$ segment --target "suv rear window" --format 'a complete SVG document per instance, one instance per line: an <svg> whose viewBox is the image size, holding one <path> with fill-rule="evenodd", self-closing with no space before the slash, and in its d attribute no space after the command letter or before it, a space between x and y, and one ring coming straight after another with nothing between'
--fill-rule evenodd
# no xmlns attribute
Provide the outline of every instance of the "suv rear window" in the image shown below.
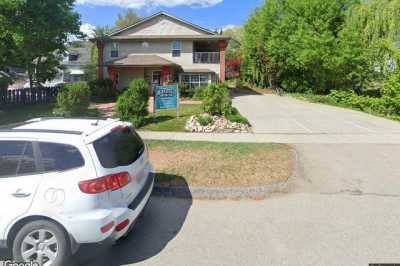
<svg viewBox="0 0 400 266"><path fill-rule="evenodd" d="M135 162L142 154L144 150L144 143L134 130L128 127L124 127L124 128L116 130L94 142L94 148L101 164L105 168L114 168L122 166L126 166L131 164Z"/></svg>
<svg viewBox="0 0 400 266"><path fill-rule="evenodd" d="M48 143L41 142L39 145L42 157L42 161L44 170L44 172L65 171L81 167L85 165L84 159L78 149L73 146L69 145L52 143Z"/></svg>
<svg viewBox="0 0 400 266"><path fill-rule="evenodd" d="M32 143L24 141L0 141L0 177L12 177L24 175L34 174L38 172L36 166Z"/></svg>

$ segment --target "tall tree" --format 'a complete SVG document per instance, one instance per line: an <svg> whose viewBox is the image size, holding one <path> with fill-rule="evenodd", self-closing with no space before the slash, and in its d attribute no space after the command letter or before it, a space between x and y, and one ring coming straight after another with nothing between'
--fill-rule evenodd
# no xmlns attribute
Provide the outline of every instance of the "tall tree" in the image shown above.
<svg viewBox="0 0 400 266"><path fill-rule="evenodd" d="M126 27L132 25L142 19L141 18L141 17L135 13L132 9L129 9L124 12L119 14L117 20L115 24L115 26L117 29L121 29Z"/></svg>
<svg viewBox="0 0 400 266"><path fill-rule="evenodd" d="M16 22L14 14L18 12L18 9L22 3L22 1L8 0L1 0L0 3L0 70L6 66L16 53L16 39L18 39L14 26Z"/></svg>
<svg viewBox="0 0 400 266"><path fill-rule="evenodd" d="M228 60L231 59L237 59L241 57L240 51L240 47L242 42L243 36L243 27L235 27L233 28L227 29L223 31L223 35L226 36L230 37L232 39L229 43L226 53L226 57Z"/></svg>
<svg viewBox="0 0 400 266"><path fill-rule="evenodd" d="M325 93L332 89L338 88L343 85L336 72L339 60L338 55L339 34L345 22L347 13L356 0L336 0L332 1L318 0L306 0L302 1L292 0L268 0L263 7L256 11L246 26L243 49L245 56L248 76L258 84L264 86L274 82L288 90L307 90L311 89L319 93Z"/></svg>
<svg viewBox="0 0 400 266"><path fill-rule="evenodd" d="M56 73L55 69L60 67L60 61L56 59L65 53L69 35L74 35L81 36L80 29L80 15L74 11L74 0L25 0L15 16L16 23L15 27L19 37L17 42L19 63L26 69L30 80L30 85L39 84L44 81L54 78Z"/></svg>

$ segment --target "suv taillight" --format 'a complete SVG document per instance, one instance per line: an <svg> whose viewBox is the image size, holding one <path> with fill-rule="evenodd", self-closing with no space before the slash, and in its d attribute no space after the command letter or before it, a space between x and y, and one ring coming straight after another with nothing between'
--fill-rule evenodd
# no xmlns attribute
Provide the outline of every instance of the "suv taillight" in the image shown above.
<svg viewBox="0 0 400 266"><path fill-rule="evenodd" d="M124 187L132 181L130 174L126 172L121 172L123 173L118 173L91 180L83 181L79 182L79 187L82 192L88 194L95 194L102 193L108 191L114 191Z"/></svg>

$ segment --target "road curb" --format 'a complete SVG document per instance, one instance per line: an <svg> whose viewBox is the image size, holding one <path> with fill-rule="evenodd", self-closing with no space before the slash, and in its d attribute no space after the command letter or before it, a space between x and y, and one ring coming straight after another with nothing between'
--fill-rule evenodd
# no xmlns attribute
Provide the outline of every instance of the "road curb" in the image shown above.
<svg viewBox="0 0 400 266"><path fill-rule="evenodd" d="M276 193L287 193L288 191L289 182L297 175L298 163L298 152L292 147L293 158L294 162L293 171L290 177L286 181L263 186L247 187L233 187L229 188L215 187L165 187L155 184L153 191L154 196L190 199L205 199L212 200L235 199L261 199Z"/></svg>

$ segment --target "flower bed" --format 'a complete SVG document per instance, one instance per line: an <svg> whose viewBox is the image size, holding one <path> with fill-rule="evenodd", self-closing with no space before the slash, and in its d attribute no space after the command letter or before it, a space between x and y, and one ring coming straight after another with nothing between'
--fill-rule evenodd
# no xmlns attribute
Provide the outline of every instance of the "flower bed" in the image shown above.
<svg viewBox="0 0 400 266"><path fill-rule="evenodd" d="M185 128L188 131L194 133L247 133L251 132L251 127L247 124L242 123L232 122L222 116L211 116L207 114L203 114L202 117L198 116L191 116L187 122ZM210 123L205 125L202 121L207 120L206 117L210 117Z"/></svg>

